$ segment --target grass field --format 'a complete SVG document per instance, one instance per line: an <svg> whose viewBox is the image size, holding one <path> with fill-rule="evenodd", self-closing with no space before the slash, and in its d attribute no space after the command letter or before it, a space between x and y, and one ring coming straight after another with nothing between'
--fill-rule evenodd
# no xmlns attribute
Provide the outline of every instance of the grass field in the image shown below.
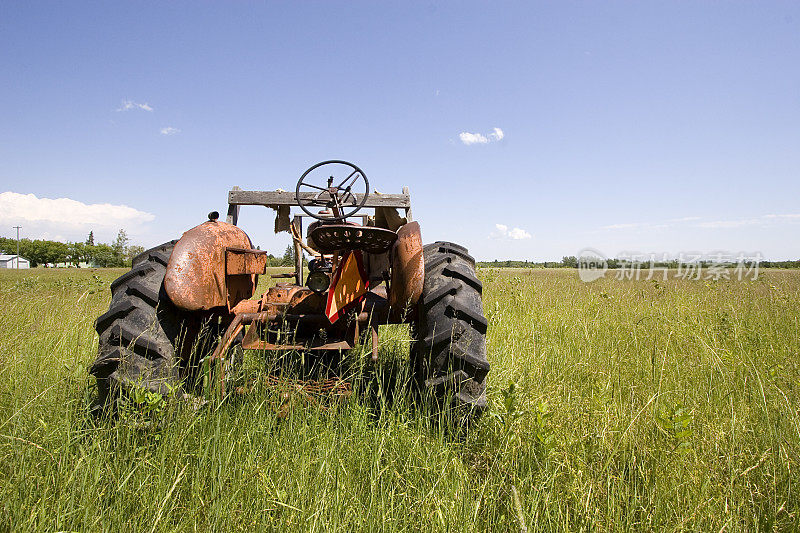
<svg viewBox="0 0 800 533"><path fill-rule="evenodd" d="M758 281L599 281L585 285L568 269L483 271L485 313L489 319L490 411L464 436L456 437L412 406L402 363L408 344L401 331L391 330L383 338L379 365L356 376L357 394L326 409L299 402L282 418L275 408L275 392L263 387L248 395L207 406L200 414L179 405L159 405L147 416L152 424L92 420L85 410L93 392L86 372L97 351L92 321L108 308L109 284L122 270L0 271L0 531L210 531L278 529L339 531L398 530L513 531L523 519L529 530L782 531L800 530L800 272L766 271Z"/></svg>

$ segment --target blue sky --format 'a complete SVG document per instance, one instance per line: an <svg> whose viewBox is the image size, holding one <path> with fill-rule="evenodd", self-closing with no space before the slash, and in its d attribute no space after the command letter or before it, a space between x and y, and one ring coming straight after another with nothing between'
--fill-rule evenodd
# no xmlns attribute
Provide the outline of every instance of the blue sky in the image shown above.
<svg viewBox="0 0 800 533"><path fill-rule="evenodd" d="M775 260L800 256L800 3L623 2L386 2L2 3L0 9L0 235L13 236L12 225L22 224L23 236L80 239L92 228L101 240L111 240L120 226L146 247L176 237L215 209L224 213L228 188L291 190L300 174L315 162L333 158L351 160L363 168L378 191L395 193L408 184L425 241L444 239L466 244L479 259L559 259L588 246L616 256L619 252L758 251ZM258 245L279 255L289 242L288 234L271 235L273 212L255 207L243 209L240 223Z"/></svg>

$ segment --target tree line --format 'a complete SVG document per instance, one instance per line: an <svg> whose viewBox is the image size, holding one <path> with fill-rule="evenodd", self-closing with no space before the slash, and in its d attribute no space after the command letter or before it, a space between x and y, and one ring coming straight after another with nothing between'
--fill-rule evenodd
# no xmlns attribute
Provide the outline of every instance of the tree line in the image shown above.
<svg viewBox="0 0 800 533"><path fill-rule="evenodd" d="M509 260L496 260L489 262L477 262L478 267L513 268L578 268L580 259L575 256L564 256L561 261L548 261L540 262ZM763 260L757 263L760 268L800 268L800 260L774 261ZM631 260L612 258L606 260L606 264L609 269L615 269L624 267ZM656 268L665 268L676 269L680 266L677 260L662 262L655 262L651 265ZM704 260L698 263L705 267L711 266L713 262ZM644 262L649 266L650 262ZM748 264L753 262L749 259Z"/></svg>
<svg viewBox="0 0 800 533"><path fill-rule="evenodd" d="M119 267L130 266L133 258L145 250L142 246L129 244L129 238L124 230L120 229L115 240L110 244L95 243L92 231L84 242L63 242L48 240L20 239L19 244L19 252L22 257L29 260L32 267L48 264L66 263L77 266L83 262L99 267ZM564 256L561 261L544 261L540 262L513 260L498 260L477 263L478 267L513 268L578 268L579 259L575 256ZM268 253L268 266L294 266L294 248L289 244L281 258ZM764 261L759 262L759 268L800 268L800 260L780 261ZM17 246L17 239L0 237L0 254L16 254ZM607 266L612 269L621 268L627 260L612 258L607 260ZM674 260L667 262L655 262L654 267L678 268L678 261ZM701 261L706 266L711 265L709 261ZM303 256L305 265L307 259Z"/></svg>
<svg viewBox="0 0 800 533"><path fill-rule="evenodd" d="M130 266L132 259L145 250L142 246L130 244L130 239L122 228L113 242L108 244L100 243L95 243L93 232L90 232L85 242L64 242L40 239L19 239L19 255L30 261L31 268L42 265L69 264L77 266L83 263L98 267L119 267ZM289 244L281 258L268 253L268 266L294 266L294 248ZM15 255L17 251L17 239L0 237L0 253Z"/></svg>
<svg viewBox="0 0 800 533"><path fill-rule="evenodd" d="M63 242L40 239L19 239L19 255L29 261L32 267L42 265L64 263L76 266L85 263L100 267L117 267L130 266L132 258L144 251L142 246L130 244L130 240L125 231L121 229L113 242L108 244L100 243L95 243L93 232L90 232L85 242ZM7 254L17 254L17 239L0 237L0 252Z"/></svg>

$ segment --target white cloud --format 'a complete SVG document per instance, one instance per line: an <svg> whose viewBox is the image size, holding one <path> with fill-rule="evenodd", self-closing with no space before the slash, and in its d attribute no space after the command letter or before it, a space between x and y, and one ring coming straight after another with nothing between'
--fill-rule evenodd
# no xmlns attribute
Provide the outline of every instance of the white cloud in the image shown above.
<svg viewBox="0 0 800 533"><path fill-rule="evenodd" d="M477 144L485 144L489 142L488 138L478 133L461 132L459 135L461 142L466 145Z"/></svg>
<svg viewBox="0 0 800 533"><path fill-rule="evenodd" d="M463 132L459 134L459 138L463 144L467 145L478 144L487 144L491 142L496 142L502 140L505 136L503 131L499 128L495 127L491 133L485 135L478 133Z"/></svg>
<svg viewBox="0 0 800 533"><path fill-rule="evenodd" d="M181 130L177 128L169 126L170 127L163 127L159 130L161 135L166 135L168 136L177 134L181 132Z"/></svg>
<svg viewBox="0 0 800 533"><path fill-rule="evenodd" d="M600 227L601 230L614 230L637 229L663 229L679 225L683 223L696 221L701 219L701 217L691 216L670 219L663 223L649 222L625 223L619 223Z"/></svg>
<svg viewBox="0 0 800 533"><path fill-rule="evenodd" d="M528 239L532 238L532 235L528 232L520 228L516 228L511 229L508 234L510 238L515 240Z"/></svg>
<svg viewBox="0 0 800 533"><path fill-rule="evenodd" d="M791 223L800 221L800 214L767 214L758 217L730 220L723 220L698 223L697 226L703 228L736 228L746 226L767 226L784 223Z"/></svg>
<svg viewBox="0 0 800 533"><path fill-rule="evenodd" d="M118 111L141 110L149 112L153 112L153 108L147 103L139 103L128 100L123 100L121 107L116 110Z"/></svg>
<svg viewBox="0 0 800 533"><path fill-rule="evenodd" d="M665 223L645 222L647 223L622 223L609 225L600 227L601 230L615 230L638 229L644 230L680 227L686 228L691 227L709 229L725 229L738 228L748 226L768 226L787 223L800 222L800 214L768 214L760 216L730 220L702 221L702 217L692 216L688 216L669 220Z"/></svg>
<svg viewBox="0 0 800 533"><path fill-rule="evenodd" d="M751 225L763 224L764 220L754 219L743 219L739 220L719 221L702 222L697 224L696 226L702 228L710 228L714 229L723 228L734 228Z"/></svg>
<svg viewBox="0 0 800 533"><path fill-rule="evenodd" d="M600 229L614 230L619 229L629 229L641 227L645 226L648 224L638 223L622 223L618 224L614 224L606 226L602 226Z"/></svg>
<svg viewBox="0 0 800 533"><path fill-rule="evenodd" d="M53 236L76 239L93 230L97 234L111 235L121 228L134 229L143 224L155 220L155 215L141 211L126 205L98 204L87 204L68 198L39 198L33 194L23 194L7 191L0 194L0 224L9 226L22 224L24 234L31 238L53 238Z"/></svg>
<svg viewBox="0 0 800 533"><path fill-rule="evenodd" d="M490 238L499 239L511 239L516 240L531 239L532 235L525 230L517 227L510 229L507 225L501 224L495 224L496 229L490 236Z"/></svg>
<svg viewBox="0 0 800 533"><path fill-rule="evenodd" d="M789 220L800 219L800 214L768 214L761 217L767 219Z"/></svg>

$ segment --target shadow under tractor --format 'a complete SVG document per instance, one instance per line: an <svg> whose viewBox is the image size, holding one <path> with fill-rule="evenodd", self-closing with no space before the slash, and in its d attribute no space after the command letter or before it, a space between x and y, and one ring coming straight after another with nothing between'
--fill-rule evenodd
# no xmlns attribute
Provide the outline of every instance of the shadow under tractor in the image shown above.
<svg viewBox="0 0 800 533"><path fill-rule="evenodd" d="M412 220L411 199L406 187L401 194L370 193L367 175L353 163L335 160L318 163L302 174L294 191L245 191L235 187L229 192L227 222L220 222L218 212L209 213L207 221L185 232L179 240L165 243L134 257L131 270L111 283L112 300L108 311L96 320L100 350L90 372L96 377L98 394L95 410L106 412L113 409L117 398L132 388L191 398L201 361L209 364L216 387L225 394L225 374L242 350L256 350L263 354L292 351L343 354L372 334L372 360L377 359L377 330L382 325L409 323L413 339L410 364L422 393L433 395L444 408L466 408L474 416L485 408L488 369L485 340L487 324L482 307L482 285L475 273L475 262L464 247L446 241L423 245L419 223ZM249 236L236 225L241 205L262 205L276 210L275 231L288 231L293 237L295 272L272 277L293 278L293 282L279 282L255 299L258 276L267 273L267 252L254 249ZM303 280L304 252L312 256ZM311 219L303 240L303 218Z"/></svg>

